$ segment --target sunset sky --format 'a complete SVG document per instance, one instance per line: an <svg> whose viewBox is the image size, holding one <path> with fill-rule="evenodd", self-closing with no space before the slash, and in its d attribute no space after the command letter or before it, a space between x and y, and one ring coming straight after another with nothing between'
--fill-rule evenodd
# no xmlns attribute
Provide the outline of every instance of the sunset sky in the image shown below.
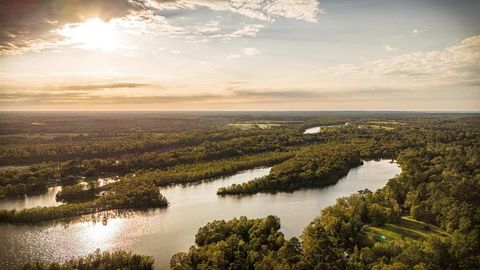
<svg viewBox="0 0 480 270"><path fill-rule="evenodd" d="M480 111L480 1L444 0L277 0L234 0L230 1L182 0L92 0L26 0L22 1L0 1L0 110L415 110L438 111Z"/></svg>

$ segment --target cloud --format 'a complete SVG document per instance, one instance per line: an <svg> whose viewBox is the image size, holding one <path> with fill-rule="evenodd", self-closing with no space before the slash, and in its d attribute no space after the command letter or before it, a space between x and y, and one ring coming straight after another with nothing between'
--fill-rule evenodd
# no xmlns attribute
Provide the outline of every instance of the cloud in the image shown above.
<svg viewBox="0 0 480 270"><path fill-rule="evenodd" d="M411 30L411 35L414 37L416 37L420 34L424 32L425 32L425 30L416 28L415 28Z"/></svg>
<svg viewBox="0 0 480 270"><path fill-rule="evenodd" d="M400 91L391 89L355 89L339 91L335 90L308 89L308 90L292 88L288 89L277 89L271 88L261 89L235 89L212 92L204 91L181 94L172 91L163 93L149 91L134 93L130 91L122 92L98 92L97 90L108 88L137 87L143 88L147 85L139 84L114 83L110 85L104 84L68 85L60 87L52 87L37 89L33 89L26 91L0 91L0 103L13 103L26 105L31 104L35 105L63 103L82 104L123 104L128 103L133 104L196 103L206 102L227 103L273 102L278 103L289 103L293 101L331 100L354 97L368 97L374 94L378 97Z"/></svg>
<svg viewBox="0 0 480 270"><path fill-rule="evenodd" d="M313 85L302 87L297 84L272 86L265 86L249 81L227 81L213 85L172 85L156 83L119 82L102 83L68 84L51 87L42 86L22 87L12 88L0 85L0 103L2 110L86 110L116 110L120 108L134 110L182 109L187 110L232 110L257 109L260 105L264 110L275 109L287 110L328 109L419 109L478 110L480 91L476 90L470 91L460 91L451 87L417 88L394 88L381 86L321 87ZM127 88L134 87L135 91Z"/></svg>
<svg viewBox="0 0 480 270"><path fill-rule="evenodd" d="M296 89L298 90L233 90L232 95L238 98L261 99L269 99L267 100L276 99L281 99L286 101L289 100L300 100L312 98L321 98L329 95L330 94L321 91L305 90Z"/></svg>
<svg viewBox="0 0 480 270"><path fill-rule="evenodd" d="M318 1L314 0L219 0L215 1L207 0L91 0L50 0L36 1L28 0L26 1L0 1L0 55L11 55L68 45L64 43L65 38L58 30L67 25L73 25L84 22L88 19L97 18L123 29L127 33L133 35L149 34L173 37L181 37L194 42L218 39L229 41L238 38L255 37L267 23L271 23L280 18L285 18L312 22L316 22L319 15L325 13L319 7ZM219 13L233 13L245 17L238 20L233 24L224 27ZM201 16L192 15L192 11L201 8L210 9ZM188 22L178 21L178 17L171 14L182 14L189 17Z"/></svg>
<svg viewBox="0 0 480 270"><path fill-rule="evenodd" d="M197 61L196 63L200 65L202 68L207 69L217 68L222 66L223 65L217 64L215 64L211 62L207 61Z"/></svg>
<svg viewBox="0 0 480 270"><path fill-rule="evenodd" d="M299 20L304 20L310 22L317 22L317 16L320 14L324 14L323 10L319 9L318 1L314 0L281 0L279 1L273 1L265 7L266 12L272 16L291 18Z"/></svg>
<svg viewBox="0 0 480 270"><path fill-rule="evenodd" d="M259 54L262 52L258 49L254 48L244 48L241 54L232 54L227 56L226 59L227 60L232 60L240 58L243 56L254 56Z"/></svg>
<svg viewBox="0 0 480 270"><path fill-rule="evenodd" d="M61 37L51 31L68 23L76 23L81 22L88 18L97 17L107 21L113 18L122 17L133 11L143 8L141 3L135 1L121 0L93 0L89 1L77 0L70 0L66 1L58 0L46 0L42 1L0 1L0 55L5 54L18 54L30 50L39 50L56 46L57 42L61 41Z"/></svg>
<svg viewBox="0 0 480 270"><path fill-rule="evenodd" d="M221 30L219 26L220 22L221 21L216 20L212 20L210 21L204 25L198 26L196 27L196 31L197 31L204 34L213 33L217 32Z"/></svg>
<svg viewBox="0 0 480 270"><path fill-rule="evenodd" d="M111 83L89 84L80 84L64 85L60 86L48 87L49 90L88 90L105 89L126 88L140 88L145 87L150 85L148 84L143 83L121 82L116 82L115 83Z"/></svg>
<svg viewBox="0 0 480 270"><path fill-rule="evenodd" d="M394 51L398 51L398 48L392 47L388 45L385 45L384 48L385 50L390 52Z"/></svg>
<svg viewBox="0 0 480 270"><path fill-rule="evenodd" d="M226 41L230 41L237 38L248 37L256 37L257 33L265 26L261 24L248 24L250 25L246 25L241 28L230 33L222 34L218 34L210 36L209 38L218 39L222 39Z"/></svg>
<svg viewBox="0 0 480 270"><path fill-rule="evenodd" d="M230 60L237 59L243 56L239 54L230 54L232 55L228 55L226 58L226 60Z"/></svg>
<svg viewBox="0 0 480 270"><path fill-rule="evenodd" d="M450 84L455 83L467 84L471 81L476 79L480 73L480 35L476 35L465 39L457 43L442 50L410 53L395 56L376 60L366 61L356 65L348 64L341 65L330 68L324 71L332 74L343 77L347 75L354 77L362 78L369 77L378 77L388 79L396 78L400 80L408 79L415 81Z"/></svg>
<svg viewBox="0 0 480 270"><path fill-rule="evenodd" d="M238 38L251 37L255 37L265 25L256 23L236 26L237 28L233 30L229 29L221 29L220 21L214 20L210 20L204 25L198 25L202 22L186 24L184 22L175 24L174 20L158 14L152 10L144 10L146 11L135 12L123 18L116 19L110 22L125 30L126 32L135 35L141 35L164 36L176 38L182 38L188 41L197 42L208 41L213 39L217 39L227 41L231 41Z"/></svg>
<svg viewBox="0 0 480 270"><path fill-rule="evenodd" d="M317 22L317 16L325 12L319 7L319 2L316 0L229 0L231 1L223 0L214 1L208 0L189 0L169 1L157 0L155 7L161 9L167 10L178 9L193 9L196 7L206 7L215 11L227 11L236 13L251 18L270 22L281 17L292 19L301 20L309 22Z"/></svg>
<svg viewBox="0 0 480 270"><path fill-rule="evenodd" d="M249 56L253 56L261 53L261 51L255 48L244 48L243 51L245 55Z"/></svg>

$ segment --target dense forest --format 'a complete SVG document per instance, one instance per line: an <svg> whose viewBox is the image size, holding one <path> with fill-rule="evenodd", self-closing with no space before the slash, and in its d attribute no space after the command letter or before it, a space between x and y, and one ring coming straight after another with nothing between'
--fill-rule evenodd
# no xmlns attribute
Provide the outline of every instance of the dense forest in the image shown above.
<svg viewBox="0 0 480 270"><path fill-rule="evenodd" d="M64 119L11 114L1 120L5 123L1 136L0 165L28 165L20 168L1 168L0 173L0 198L15 197L44 192L51 186L62 185L63 189L56 197L64 205L21 210L0 210L0 222L21 223L43 221L117 209L139 209L168 206L167 199L160 194L158 186L195 182L232 174L256 167L273 166L269 175L243 184L219 188L218 194L226 196L233 194L253 194L259 192L289 192L303 188L318 188L333 184L365 160L384 158L395 159L403 172L389 181L385 187L375 192L365 190L337 200L337 204L318 210L319 217L306 226L299 238L286 239L280 229L280 219L270 216L260 219L239 218L228 221L213 221L200 228L191 249L174 255L171 262L171 269L476 269L480 263L480 118L476 115L461 114L327 113L279 113L223 114L151 116L150 120L145 120L146 114L127 116L128 121L139 120L135 126L127 127L120 116L108 123L106 116L68 116ZM119 181L102 186L96 184L97 177L119 176ZM303 134L304 128L322 126L320 133ZM73 122L69 128L59 126L66 119ZM49 269L47 264L38 264L37 269ZM169 121L174 124L167 128L160 125ZM28 130L29 123L44 123L34 126Z"/></svg>

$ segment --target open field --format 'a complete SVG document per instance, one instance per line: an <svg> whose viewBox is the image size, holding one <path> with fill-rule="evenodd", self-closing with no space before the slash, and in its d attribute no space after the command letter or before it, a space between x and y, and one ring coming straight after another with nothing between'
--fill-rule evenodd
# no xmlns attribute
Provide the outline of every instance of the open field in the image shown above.
<svg viewBox="0 0 480 270"><path fill-rule="evenodd" d="M445 237L449 237L449 234L437 227L437 226L420 221L416 220L411 217L403 216L400 222L396 224L388 223L383 226L378 226L368 225L363 228L362 231L365 235L371 239L374 239L378 241L388 241L398 239L408 239L417 240L428 237L433 236Z"/></svg>

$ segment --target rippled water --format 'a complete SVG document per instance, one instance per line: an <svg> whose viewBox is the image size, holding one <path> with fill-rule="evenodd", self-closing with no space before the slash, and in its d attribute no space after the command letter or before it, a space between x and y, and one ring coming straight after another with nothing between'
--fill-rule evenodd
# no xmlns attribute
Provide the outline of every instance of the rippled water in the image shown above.
<svg viewBox="0 0 480 270"><path fill-rule="evenodd" d="M0 225L1 238L0 251L0 269L15 269L25 262L36 259L42 259L52 261L60 261L89 253L98 248L103 250L123 249L141 254L150 255L155 258L157 270L167 268L172 255L180 251L185 251L193 243L195 235L199 227L214 219L229 219L243 215L251 218L262 217L271 214L280 216L283 230L287 237L298 236L306 225L317 216L323 208L334 203L337 197L345 196L365 188L375 190L385 185L388 180L400 172L398 165L387 160L365 162L362 166L353 169L336 184L325 188L302 190L291 193L261 194L245 197L220 197L215 194L219 187L244 182L268 174L270 168L260 168L239 173L233 176L194 185L162 188L161 192L166 196L170 203L169 208L139 213L130 218L120 218L109 220L107 225L89 222L81 222L65 225L50 223L42 225Z"/></svg>

